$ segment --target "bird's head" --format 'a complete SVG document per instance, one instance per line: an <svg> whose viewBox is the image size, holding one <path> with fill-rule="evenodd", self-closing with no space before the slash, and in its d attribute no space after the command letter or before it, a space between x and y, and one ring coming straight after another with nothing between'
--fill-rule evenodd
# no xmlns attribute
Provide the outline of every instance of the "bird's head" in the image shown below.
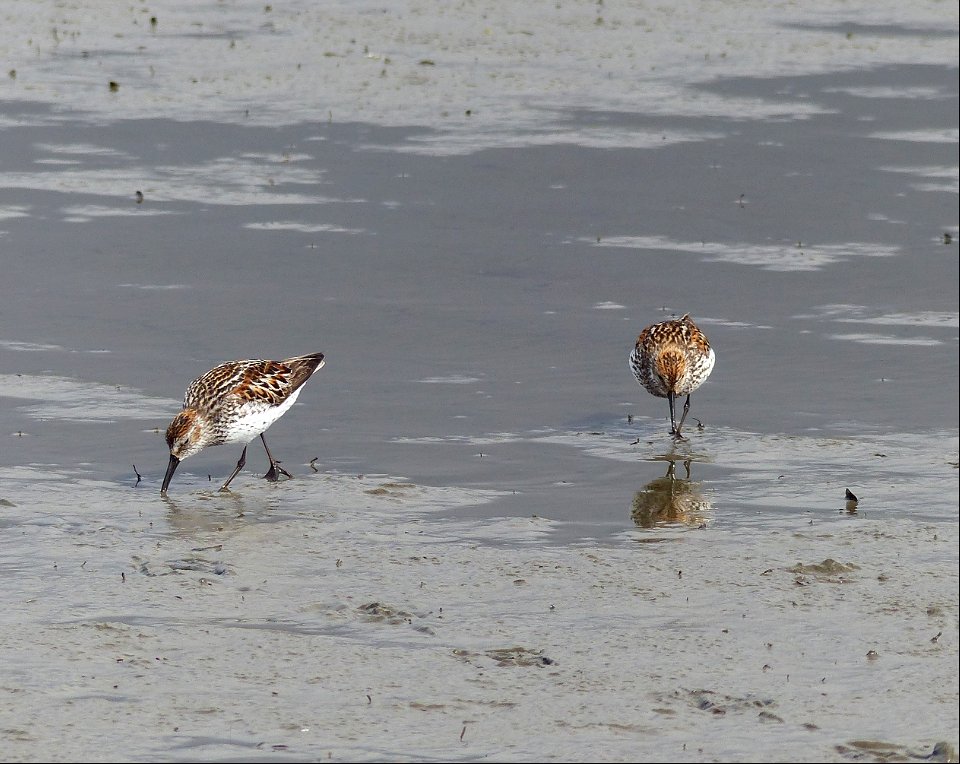
<svg viewBox="0 0 960 764"><path fill-rule="evenodd" d="M655 368L657 374L663 382L664 386L668 391L677 392L678 385L686 372L687 367L686 356L678 347L668 347L659 353L656 359Z"/></svg>
<svg viewBox="0 0 960 764"><path fill-rule="evenodd" d="M165 494L175 471L181 461L201 451L208 444L208 436L198 413L192 409L185 409L176 415L166 430L165 437L170 453L168 467L162 484L161 493Z"/></svg>
<svg viewBox="0 0 960 764"><path fill-rule="evenodd" d="M185 409L176 415L166 430L165 438L171 455L182 460L194 455L203 449L207 444L201 418L194 409Z"/></svg>

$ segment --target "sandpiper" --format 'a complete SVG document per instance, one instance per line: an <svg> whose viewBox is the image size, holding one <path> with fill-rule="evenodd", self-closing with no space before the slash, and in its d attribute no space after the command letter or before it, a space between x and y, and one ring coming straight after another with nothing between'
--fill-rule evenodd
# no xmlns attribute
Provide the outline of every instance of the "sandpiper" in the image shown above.
<svg viewBox="0 0 960 764"><path fill-rule="evenodd" d="M260 436L271 466L264 478L271 481L278 480L280 474L292 477L272 455L262 434L294 404L304 384L324 363L324 353L315 353L281 360L239 360L222 363L194 380L185 393L182 411L177 414L166 430L166 440L171 454L160 492L165 495L171 480L180 462L209 446L236 442L245 444L235 469L219 490L225 491L245 464L247 446L255 437Z"/></svg>
<svg viewBox="0 0 960 764"><path fill-rule="evenodd" d="M670 320L648 326L639 334L629 359L630 367L639 383L651 394L669 399L671 434L676 440L684 440L681 430L690 407L690 394L706 381L714 366L716 356L706 337L695 324L688 314L684 314L680 319ZM687 395L679 425L675 421L675 397Z"/></svg>

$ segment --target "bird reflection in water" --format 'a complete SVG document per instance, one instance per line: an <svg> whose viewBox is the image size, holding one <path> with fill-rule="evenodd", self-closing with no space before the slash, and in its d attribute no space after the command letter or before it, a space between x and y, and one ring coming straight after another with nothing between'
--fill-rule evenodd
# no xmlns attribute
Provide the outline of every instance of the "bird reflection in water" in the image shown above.
<svg viewBox="0 0 960 764"><path fill-rule="evenodd" d="M676 463L679 459L667 458L668 467L665 475L651 481L642 489L635 493L631 509L631 516L637 527L648 528L671 524L681 524L693 526L701 526L706 524L711 505L701 492L701 483L690 480L690 459L681 460L686 474L683 479L676 475Z"/></svg>

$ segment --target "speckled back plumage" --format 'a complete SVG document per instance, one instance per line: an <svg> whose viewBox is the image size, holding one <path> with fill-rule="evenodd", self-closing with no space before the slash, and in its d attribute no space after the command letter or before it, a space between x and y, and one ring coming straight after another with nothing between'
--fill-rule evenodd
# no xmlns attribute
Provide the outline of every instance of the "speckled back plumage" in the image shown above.
<svg viewBox="0 0 960 764"><path fill-rule="evenodd" d="M303 385L324 363L324 353L315 353L277 361L257 359L224 362L198 377L187 388L182 409L172 420L164 434L170 452L167 469L160 489L164 496L180 462L207 447L231 442L244 443L244 448L233 472L219 490L225 491L245 464L248 443L259 435L271 466L264 478L276 482L280 475L291 476L268 449L263 433L294 405Z"/></svg>
<svg viewBox="0 0 960 764"><path fill-rule="evenodd" d="M318 353L276 361L257 359L231 361L220 364L193 381L185 392L183 410L190 411L205 420L207 431L204 445L215 445L234 440L242 440L247 433L237 431L238 422L249 421L251 431L256 430L260 422L267 422L263 429L280 416L295 401L301 387L323 363L324 354Z"/></svg>
<svg viewBox="0 0 960 764"><path fill-rule="evenodd" d="M676 395L688 395L699 387L710 375L715 363L715 355L706 337L686 313L679 319L656 323L644 329L638 337L629 360L630 366L639 383L650 393L659 397L667 397L671 391Z"/></svg>

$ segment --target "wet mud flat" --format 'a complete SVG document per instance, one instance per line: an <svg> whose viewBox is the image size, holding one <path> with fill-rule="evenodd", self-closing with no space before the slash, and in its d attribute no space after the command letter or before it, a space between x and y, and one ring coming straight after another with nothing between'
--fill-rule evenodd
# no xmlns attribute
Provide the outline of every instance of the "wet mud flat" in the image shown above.
<svg viewBox="0 0 960 764"><path fill-rule="evenodd" d="M575 449L652 479L621 500L619 529L591 539L578 523L522 512L526 497L570 502L548 485L512 489L433 487L390 475L331 474L301 465L295 479L272 486L245 472L228 495L189 480L163 502L154 491L35 466L5 469L3 566L9 579L2 643L10 702L0 712L11 761L71 755L83 760L331 759L633 760L637 754L680 760L952 760L957 656L957 524L940 518L932 492L927 520L891 517L903 497L872 495L852 507L823 467L807 473L808 486L780 486L781 495L750 504L775 477L741 459L738 469L694 461L675 463L614 433L603 435L530 433L541 449ZM938 455L912 453L904 461L921 466L908 494L946 466ZM724 433L697 444L716 454L737 435ZM806 445L795 456L802 464L816 448Z"/></svg>
<svg viewBox="0 0 960 764"><path fill-rule="evenodd" d="M490 499L383 477L314 475L278 486L251 486L229 497L197 490L170 502L158 517L155 497L63 478L43 493L54 506L35 500L13 525L19 507L5 507L6 531L31 539L41 556L27 564L6 558L4 567L15 584L3 632L8 703L1 713L10 760L73 754L83 760L267 757L416 760L424 757L509 760L631 760L639 747L650 755L691 761L775 757L786 760L920 760L950 734L951 721L937 712L904 719L904 705L949 709L956 661L956 570L944 565L958 541L942 524L832 517L757 528L671 526L625 532L620 544L543 544L554 523L539 517L438 522L432 515L455 502ZM6 486L38 477L3 474Z"/></svg>

